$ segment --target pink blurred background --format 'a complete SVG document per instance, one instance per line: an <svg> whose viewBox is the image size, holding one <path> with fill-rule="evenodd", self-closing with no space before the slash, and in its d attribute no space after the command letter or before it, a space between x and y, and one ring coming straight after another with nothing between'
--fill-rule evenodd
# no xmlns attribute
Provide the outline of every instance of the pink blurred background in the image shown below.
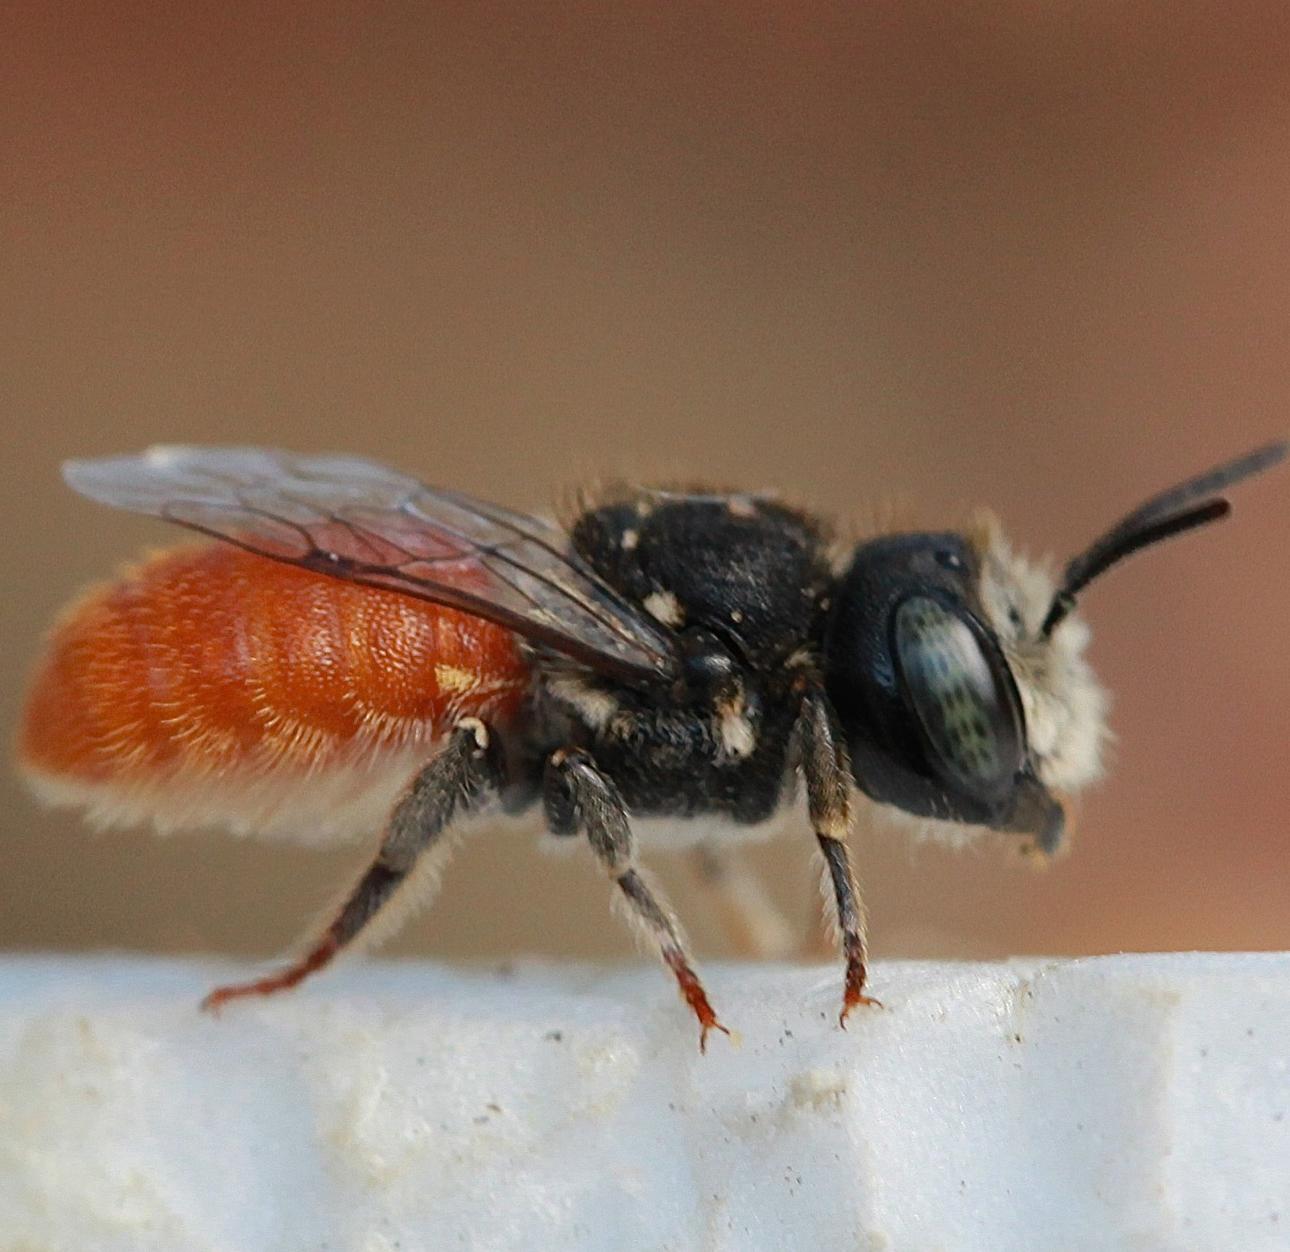
<svg viewBox="0 0 1290 1252"><path fill-rule="evenodd" d="M238 441L366 452L458 488L531 509L588 473L681 476L787 489L844 519L895 496L928 522L957 522L974 503L991 503L1025 547L1064 556L1148 492L1290 427L1290 8L1263 0L1246 4L799 4L9 5L0 26L4 563L3 719L11 726L41 632L66 597L143 546L175 538L161 526L95 509L60 486L59 459L170 441ZM1288 474L1241 489L1234 521L1138 561L1088 594L1096 665L1116 696L1114 773L1083 802L1072 856L1036 875L995 847L959 855L862 829L855 837L878 955L1290 947L1285 774L1290 725ZM0 944L272 953L357 869L363 850L319 854L210 836L87 835L71 817L40 812L8 774L2 796ZM394 952L620 954L629 950L589 856L540 857L527 837L481 834L460 851L439 903L392 944ZM808 833L756 854L804 934L816 903ZM657 861L703 954L723 944L687 878Z"/></svg>

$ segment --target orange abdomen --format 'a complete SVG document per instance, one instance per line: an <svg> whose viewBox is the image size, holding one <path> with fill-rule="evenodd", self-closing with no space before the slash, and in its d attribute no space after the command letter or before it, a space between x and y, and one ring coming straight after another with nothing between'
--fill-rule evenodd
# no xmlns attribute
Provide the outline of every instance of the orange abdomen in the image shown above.
<svg viewBox="0 0 1290 1252"><path fill-rule="evenodd" d="M76 602L55 630L32 687L19 734L20 761L38 789L52 800L85 805L103 822L153 820L162 826L215 823L254 833L286 832L321 837L363 830L458 717L470 714L495 723L511 719L523 700L529 675L512 632L456 610L310 572L218 544L164 552Z"/></svg>

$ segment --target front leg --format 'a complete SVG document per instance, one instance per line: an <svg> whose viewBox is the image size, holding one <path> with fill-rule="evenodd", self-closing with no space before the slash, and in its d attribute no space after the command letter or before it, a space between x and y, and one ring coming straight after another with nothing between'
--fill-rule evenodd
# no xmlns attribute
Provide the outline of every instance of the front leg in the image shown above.
<svg viewBox="0 0 1290 1252"><path fill-rule="evenodd" d="M548 823L555 834L569 834L582 830L597 858L609 874L622 895L630 919L653 944L676 979L680 991L701 1025L700 1050L705 1052L707 1035L713 1029L729 1034L716 1015L686 953L684 940L668 905L650 885L634 863L634 847L626 808L616 785L597 769L589 754L581 749L556 751L547 762L544 784L544 798Z"/></svg>
<svg viewBox="0 0 1290 1252"><path fill-rule="evenodd" d="M849 1014L858 1005L880 1006L880 1002L862 993L867 975L866 960L865 920L859 890L848 856L846 841L851 825L850 808L852 780L846 750L826 694L812 686L802 700L797 728L801 767L805 783L810 820L826 862L836 906L837 922L846 966L844 996L839 1022L844 1028Z"/></svg>

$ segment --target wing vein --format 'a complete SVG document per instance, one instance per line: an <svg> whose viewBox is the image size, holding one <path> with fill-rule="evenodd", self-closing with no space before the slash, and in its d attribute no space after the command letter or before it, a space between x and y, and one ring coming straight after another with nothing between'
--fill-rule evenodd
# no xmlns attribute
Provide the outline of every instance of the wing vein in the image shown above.
<svg viewBox="0 0 1290 1252"><path fill-rule="evenodd" d="M302 457L270 449L166 447L134 455L68 463L63 470L69 485L91 498L113 506L157 516L240 549L327 575L446 605L491 620L581 664L634 681L656 681L677 671L675 638L568 549L566 537L550 523L457 493L435 489L372 461L344 456Z"/></svg>

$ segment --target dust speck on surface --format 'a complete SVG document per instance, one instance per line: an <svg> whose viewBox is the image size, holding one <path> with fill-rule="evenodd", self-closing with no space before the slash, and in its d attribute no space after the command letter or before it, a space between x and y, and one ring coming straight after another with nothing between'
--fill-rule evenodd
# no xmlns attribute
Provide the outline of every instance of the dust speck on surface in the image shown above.
<svg viewBox="0 0 1290 1252"><path fill-rule="evenodd" d="M799 1073L790 1080L789 1099L792 1105L800 1109L811 1109L819 1111L836 1108L848 1090L847 1076L840 1069L812 1068Z"/></svg>

